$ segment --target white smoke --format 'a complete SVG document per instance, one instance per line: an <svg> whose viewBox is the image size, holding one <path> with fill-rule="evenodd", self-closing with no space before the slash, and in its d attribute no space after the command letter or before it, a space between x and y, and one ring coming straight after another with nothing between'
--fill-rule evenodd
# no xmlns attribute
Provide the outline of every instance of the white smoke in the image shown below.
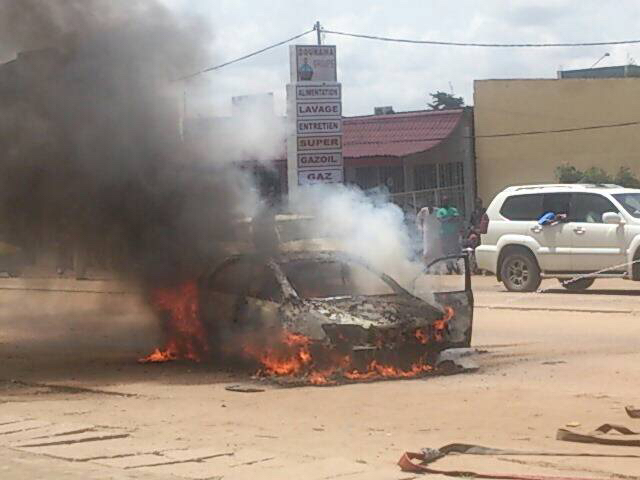
<svg viewBox="0 0 640 480"><path fill-rule="evenodd" d="M424 268L423 264L413 251L410 233L406 224L403 211L383 196L368 196L356 187L341 185L315 185L302 188L291 207L294 211L314 217L309 235L313 237L324 238L329 237L339 250L363 259L372 267L390 276L406 289L413 293L415 280L421 275Z"/></svg>

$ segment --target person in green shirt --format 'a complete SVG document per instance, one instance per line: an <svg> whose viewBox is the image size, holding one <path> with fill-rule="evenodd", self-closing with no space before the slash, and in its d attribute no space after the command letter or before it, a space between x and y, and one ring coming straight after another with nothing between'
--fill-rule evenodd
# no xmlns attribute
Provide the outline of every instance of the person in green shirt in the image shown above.
<svg viewBox="0 0 640 480"><path fill-rule="evenodd" d="M457 208L451 205L449 198L447 196L443 196L441 200L441 206L436 212L436 217L440 222L440 232L443 254L448 255L455 254L460 252L459 238L460 228L460 214Z"/></svg>

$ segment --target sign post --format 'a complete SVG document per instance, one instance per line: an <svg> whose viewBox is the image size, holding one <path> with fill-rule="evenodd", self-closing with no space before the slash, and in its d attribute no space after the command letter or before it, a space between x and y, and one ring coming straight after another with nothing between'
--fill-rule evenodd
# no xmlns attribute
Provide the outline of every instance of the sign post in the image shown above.
<svg viewBox="0 0 640 480"><path fill-rule="evenodd" d="M289 196L293 198L301 185L340 183L344 183L344 165L342 151L342 95L341 84L337 82L336 55L336 47L327 45L292 45L290 49L291 82L287 87L287 113L289 121L289 128L287 140L287 159Z"/></svg>

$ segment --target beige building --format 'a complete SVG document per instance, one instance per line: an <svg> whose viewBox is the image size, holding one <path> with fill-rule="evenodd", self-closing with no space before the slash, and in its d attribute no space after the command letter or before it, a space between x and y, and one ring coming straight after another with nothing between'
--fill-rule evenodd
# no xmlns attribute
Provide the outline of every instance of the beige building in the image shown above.
<svg viewBox="0 0 640 480"><path fill-rule="evenodd" d="M640 77L622 78L583 78L496 80L479 80L474 83L474 116L476 140L475 144L478 194L488 203L498 192L510 185L555 182L555 168L564 162L581 169L597 166L614 175L621 166L628 166L640 179ZM637 125L527 135L489 136L500 134L578 129L637 121Z"/></svg>

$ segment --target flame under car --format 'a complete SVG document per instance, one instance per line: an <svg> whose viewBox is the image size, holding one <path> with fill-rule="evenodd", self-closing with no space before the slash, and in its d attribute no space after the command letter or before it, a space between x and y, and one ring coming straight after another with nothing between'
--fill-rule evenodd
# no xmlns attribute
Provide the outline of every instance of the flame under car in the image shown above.
<svg viewBox="0 0 640 480"><path fill-rule="evenodd" d="M462 289L433 294L435 302L431 303L411 294L389 276L372 268L358 258L337 251L297 251L268 255L251 253L230 256L200 279L200 300L202 320L207 329L214 358L234 359L241 363L255 363L264 376L304 376L312 383L327 383L336 377L354 380L378 377L408 377L430 371L438 353L445 349L470 346L472 323L473 300L467 268ZM466 265L466 258L461 256L461 262Z"/></svg>

